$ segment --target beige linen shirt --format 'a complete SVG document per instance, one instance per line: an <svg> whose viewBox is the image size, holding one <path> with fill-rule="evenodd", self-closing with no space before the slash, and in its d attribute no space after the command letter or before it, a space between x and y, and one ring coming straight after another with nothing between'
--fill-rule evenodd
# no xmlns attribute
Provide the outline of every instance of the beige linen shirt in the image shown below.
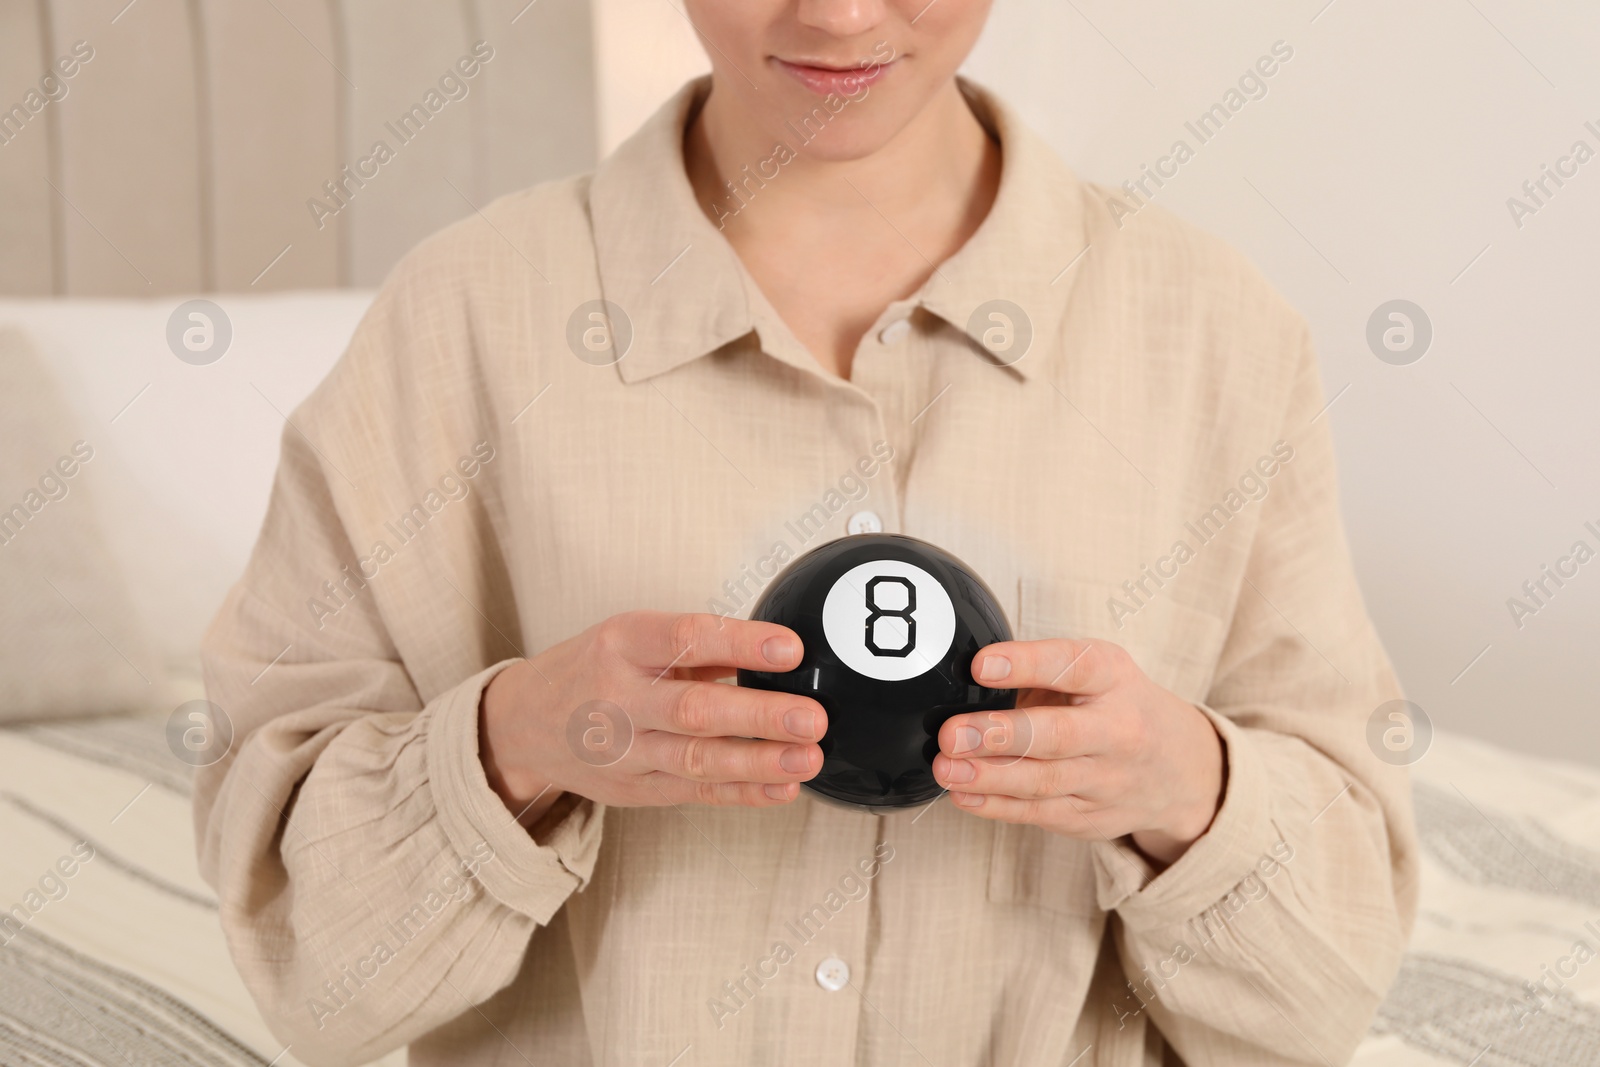
<svg viewBox="0 0 1600 1067"><path fill-rule="evenodd" d="M593 173L513 194L422 244L392 273L335 370L292 416L259 545L205 640L206 685L236 730L229 758L202 772L196 810L203 872L218 891L232 957L277 1034L309 1063L355 1063L410 1042L413 1065L1064 1065L1338 1063L1348 1058L1397 967L1414 908L1417 866L1405 776L1368 750L1367 719L1400 691L1363 607L1341 526L1328 421L1307 326L1235 251L1149 206L1118 228L1102 190L1079 181L1011 109L974 84L962 88L1004 152L999 195L979 231L914 294L890 304L858 345L850 381L825 373L775 313L694 197L682 164L682 131L709 82L691 82ZM1121 643L1156 681L1205 710L1225 742L1229 779L1215 823L1176 864L1157 874L1124 839L1085 842L979 818L944 801L879 817L802 797L782 808L610 808L569 801L529 834L488 787L477 756L479 695L496 671L626 609L744 613L782 563L871 519L956 553L996 591L1018 637L1090 636ZM590 311L612 302L612 347Z"/></svg>

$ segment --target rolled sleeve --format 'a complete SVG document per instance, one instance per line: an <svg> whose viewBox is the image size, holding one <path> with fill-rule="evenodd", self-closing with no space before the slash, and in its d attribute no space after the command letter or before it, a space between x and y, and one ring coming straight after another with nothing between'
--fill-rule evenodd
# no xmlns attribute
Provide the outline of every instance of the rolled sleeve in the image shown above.
<svg viewBox="0 0 1600 1067"><path fill-rule="evenodd" d="M569 896L585 888L591 877L600 847L604 807L584 798L550 826L541 830L542 844L520 824L489 785L479 757L479 707L483 692L493 677L516 660L506 659L465 680L438 705L428 728L428 769L439 818L448 838L459 853L469 855L480 841L493 850L494 862L483 865L477 875L487 891L503 903L545 925Z"/></svg>
<svg viewBox="0 0 1600 1067"><path fill-rule="evenodd" d="M1211 826L1177 861L1158 873L1127 837L1094 843L1099 907L1116 912L1130 930L1141 931L1180 923L1196 916L1223 898L1247 877L1280 837L1270 817L1269 775L1261 753L1245 730L1207 705L1196 705L1212 724L1223 742L1228 775L1224 795Z"/></svg>

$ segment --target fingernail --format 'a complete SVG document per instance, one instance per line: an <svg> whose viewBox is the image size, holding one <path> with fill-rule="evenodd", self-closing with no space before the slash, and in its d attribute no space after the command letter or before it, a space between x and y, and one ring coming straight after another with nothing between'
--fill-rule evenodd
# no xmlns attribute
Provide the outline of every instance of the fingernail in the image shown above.
<svg viewBox="0 0 1600 1067"><path fill-rule="evenodd" d="M953 802L959 806L968 807L975 807L981 805L983 798L981 794L951 792L950 796Z"/></svg>
<svg viewBox="0 0 1600 1067"><path fill-rule="evenodd" d="M780 765L785 772L793 774L802 773L809 769L809 760L806 748L799 746L789 746L783 750L780 756Z"/></svg>
<svg viewBox="0 0 1600 1067"><path fill-rule="evenodd" d="M1008 677L1011 672L1011 663L1007 657L996 655L986 656L980 666L980 680L987 681L996 681Z"/></svg>
<svg viewBox="0 0 1600 1067"><path fill-rule="evenodd" d="M966 760L952 760L945 776L947 781L955 783L969 783L976 777L975 768L971 762Z"/></svg>
<svg viewBox="0 0 1600 1067"><path fill-rule="evenodd" d="M768 784L763 787L764 794L770 799L780 801L789 799L789 790L787 786L782 784Z"/></svg>
<svg viewBox="0 0 1600 1067"><path fill-rule="evenodd" d="M818 736L816 729L816 715L813 710L797 708L789 710L785 713L783 722L786 730L793 735L810 740L816 740Z"/></svg>
<svg viewBox="0 0 1600 1067"><path fill-rule="evenodd" d="M972 751L978 748L981 742L981 734L975 727L963 725L957 728L955 735L953 753L957 754Z"/></svg>
<svg viewBox="0 0 1600 1067"><path fill-rule="evenodd" d="M768 662L778 665L784 665L789 663L798 656L799 650L797 641L791 637L773 636L762 643L762 654Z"/></svg>

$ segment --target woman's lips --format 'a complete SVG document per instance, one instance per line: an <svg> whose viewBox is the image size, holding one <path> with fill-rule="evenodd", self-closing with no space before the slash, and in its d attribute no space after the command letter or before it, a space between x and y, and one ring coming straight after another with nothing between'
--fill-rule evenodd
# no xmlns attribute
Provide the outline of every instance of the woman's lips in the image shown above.
<svg viewBox="0 0 1600 1067"><path fill-rule="evenodd" d="M881 78L893 64L893 59L888 63L869 62L864 66L838 69L792 62L774 57L776 64L816 95L840 94L849 95L857 92Z"/></svg>

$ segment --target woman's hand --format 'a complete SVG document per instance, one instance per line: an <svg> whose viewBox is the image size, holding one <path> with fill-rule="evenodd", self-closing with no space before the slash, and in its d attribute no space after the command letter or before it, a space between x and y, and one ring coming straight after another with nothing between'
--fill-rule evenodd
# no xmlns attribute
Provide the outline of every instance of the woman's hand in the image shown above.
<svg viewBox="0 0 1600 1067"><path fill-rule="evenodd" d="M990 687L1020 689L1017 711L968 713L952 717L941 727L933 774L958 805L982 817L1036 825L1073 838L1110 840L1130 833L1136 846L1161 867L1174 862L1209 826L1220 803L1225 779L1224 753L1219 736L1201 711L1150 680L1122 647L1103 640L1052 640L990 644L975 656L974 677Z"/></svg>
<svg viewBox="0 0 1600 1067"><path fill-rule="evenodd" d="M495 676L485 690L480 709L480 756L490 785L524 826L531 826L566 792L614 806L649 806L682 803L771 806L795 799L799 785L821 771L822 755L817 742L828 726L822 706L809 698L716 683L740 667L768 671L792 670L803 656L800 638L787 627L710 615L638 611L616 615L529 660L518 661Z"/></svg>

